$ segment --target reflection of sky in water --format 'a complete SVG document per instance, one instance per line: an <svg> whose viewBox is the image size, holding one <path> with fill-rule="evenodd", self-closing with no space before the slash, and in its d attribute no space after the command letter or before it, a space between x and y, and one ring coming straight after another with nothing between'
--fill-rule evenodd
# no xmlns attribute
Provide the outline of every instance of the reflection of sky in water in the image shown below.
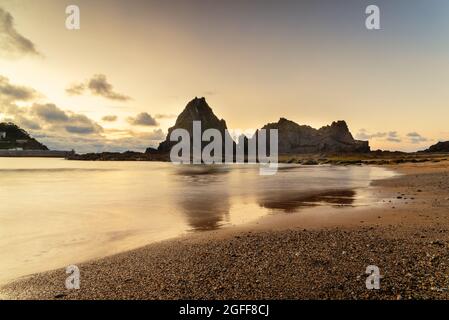
<svg viewBox="0 0 449 320"><path fill-rule="evenodd" d="M174 166L168 163L134 162L74 162L57 159L14 159L0 158L0 281L33 272L37 272L119 252L193 231L212 230L228 225L241 224L271 213L294 212L312 204L353 205L357 199L356 188L366 187L371 179L390 175L384 169L363 167L292 167L282 166L277 174L272 176L260 176L257 166L240 165L208 167L186 166Z"/></svg>

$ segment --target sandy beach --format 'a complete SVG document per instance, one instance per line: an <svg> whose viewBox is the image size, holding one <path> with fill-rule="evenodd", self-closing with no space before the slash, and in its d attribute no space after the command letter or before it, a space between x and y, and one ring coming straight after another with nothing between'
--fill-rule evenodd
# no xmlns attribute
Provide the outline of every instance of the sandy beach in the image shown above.
<svg viewBox="0 0 449 320"><path fill-rule="evenodd" d="M269 215L249 224L194 234L155 244L102 259L78 265L81 271L81 290L65 290L66 272L61 269L25 277L8 284L1 289L0 297L14 299L395 299L449 299L449 161L435 163L407 164L387 166L403 175L385 180L374 181L369 191L380 200L373 206L353 208L334 206L322 206L287 215ZM380 290L367 290L365 286L367 265L378 265L382 276Z"/></svg>

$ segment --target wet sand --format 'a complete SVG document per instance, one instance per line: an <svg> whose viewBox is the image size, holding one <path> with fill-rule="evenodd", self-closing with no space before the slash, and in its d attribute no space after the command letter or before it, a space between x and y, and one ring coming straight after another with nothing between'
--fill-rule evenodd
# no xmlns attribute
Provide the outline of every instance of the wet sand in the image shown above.
<svg viewBox="0 0 449 320"><path fill-rule="evenodd" d="M386 180L375 181L370 191L379 199L377 204L366 207L350 208L339 203L311 208L297 213L267 216L247 225L196 234L147 246L142 248L99 260L78 265L81 271L81 289L67 291L64 286L67 275L64 268L20 279L3 287L0 296L15 299L412 299L449 299L449 161L436 163L409 164L390 166L404 175ZM367 290L365 286L367 265L379 266L382 277L380 290Z"/></svg>

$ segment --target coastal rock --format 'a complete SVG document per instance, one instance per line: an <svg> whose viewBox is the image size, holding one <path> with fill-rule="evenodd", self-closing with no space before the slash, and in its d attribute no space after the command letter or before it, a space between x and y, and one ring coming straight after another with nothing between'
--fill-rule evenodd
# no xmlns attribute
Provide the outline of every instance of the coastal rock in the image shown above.
<svg viewBox="0 0 449 320"><path fill-rule="evenodd" d="M79 154L71 153L67 154L66 158L67 160L88 161L168 161L167 154L148 153L144 153L129 151L127 151L122 153L116 152L89 153L85 154Z"/></svg>
<svg viewBox="0 0 449 320"><path fill-rule="evenodd" d="M160 144L157 150L160 153L168 153L177 142L175 141L170 141L170 134L176 129L184 129L188 131L192 141L193 137L193 121L201 121L201 133L208 129L216 129L221 132L223 139L223 148L226 132L227 126L225 120L218 118L207 103L204 97L200 98L196 98L189 102L183 111L178 117L174 126L169 128L166 140L161 143ZM147 153L154 153L154 149L148 148ZM203 147L208 144L207 143L203 143Z"/></svg>
<svg viewBox="0 0 449 320"><path fill-rule="evenodd" d="M284 118L280 118L279 122L266 124L262 129L278 129L279 148L278 152L281 154L296 153L361 153L371 152L368 141L363 141L355 140L349 130L345 121L338 121L317 130L307 125L300 125ZM175 125L168 130L168 134L165 141L160 144L157 150L153 148L148 148L146 153L150 154L163 153L169 153L171 149L178 142L174 141L170 141L170 136L173 130L180 128L187 130L189 132L192 140L193 134L192 125L193 121L201 121L201 126L202 132L208 129L213 128L219 130L222 134L224 144L227 126L225 120L217 118L214 113L204 98L196 98L189 102L181 114L177 118ZM249 140L257 138L258 130L251 139L244 138L243 146L236 145L240 148L245 148L245 154L247 153ZM208 143L203 143L203 147L207 144ZM266 145L269 146L269 140ZM234 150L236 146L234 143Z"/></svg>
<svg viewBox="0 0 449 320"><path fill-rule="evenodd" d="M0 123L0 150L49 150L46 146L42 144L35 139L30 136L26 131L16 125L12 123Z"/></svg>
<svg viewBox="0 0 449 320"><path fill-rule="evenodd" d="M318 130L306 125L300 125L290 120L281 117L277 123L270 123L261 128L267 130L274 129L278 129L278 150L279 154L285 154L294 153L298 154L305 153L365 153L370 152L369 141L363 141L355 140L350 132L348 127L345 121L340 121L334 122L330 125L322 127Z"/></svg>
<svg viewBox="0 0 449 320"><path fill-rule="evenodd" d="M447 142L438 142L437 144L433 145L423 152L434 153L442 153L449 152L449 141L445 141Z"/></svg>
<svg viewBox="0 0 449 320"><path fill-rule="evenodd" d="M159 153L158 150L152 147L148 147L145 152L147 154L157 154Z"/></svg>

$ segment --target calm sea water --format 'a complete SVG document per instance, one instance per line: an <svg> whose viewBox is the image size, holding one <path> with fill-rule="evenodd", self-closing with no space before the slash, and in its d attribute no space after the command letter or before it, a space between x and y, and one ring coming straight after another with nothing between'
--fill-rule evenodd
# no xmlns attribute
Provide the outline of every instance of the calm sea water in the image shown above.
<svg viewBox="0 0 449 320"><path fill-rule="evenodd" d="M78 162L59 159L17 158L0 158L0 283L28 274L44 271L128 250L153 242L178 236L188 232L199 232L252 221L268 214L288 214L298 211L312 203L321 204L360 205L364 200L358 192L369 186L370 180L392 176L392 172L380 168L368 167L317 167L283 166L275 176L260 176L258 166L242 165L207 167L175 166L169 163L137 162Z"/></svg>

